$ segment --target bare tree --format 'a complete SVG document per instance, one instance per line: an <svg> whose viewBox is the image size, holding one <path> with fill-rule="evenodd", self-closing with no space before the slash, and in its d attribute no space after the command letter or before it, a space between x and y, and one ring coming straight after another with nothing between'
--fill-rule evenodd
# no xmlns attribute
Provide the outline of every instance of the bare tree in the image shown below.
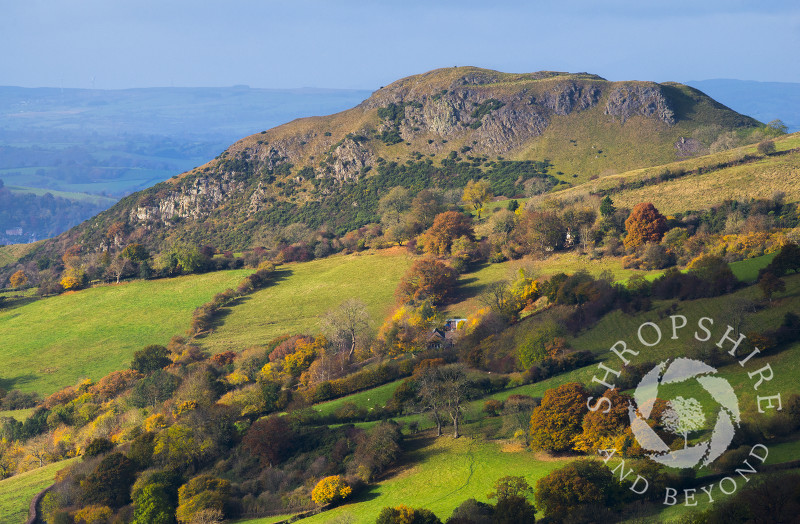
<svg viewBox="0 0 800 524"><path fill-rule="evenodd" d="M351 360L359 341L369 332L371 321L365 304L359 299L351 298L343 302L335 309L329 311L321 317L322 332L334 345L341 352L346 351Z"/></svg>
<svg viewBox="0 0 800 524"><path fill-rule="evenodd" d="M442 435L442 415L444 414L450 417L454 427L453 438L459 438L459 424L463 417L463 404L467 397L468 387L468 381L463 366L458 364L439 366L426 369L417 376L419 387L419 394L421 405L425 411L430 412L437 425L437 437Z"/></svg>
<svg viewBox="0 0 800 524"><path fill-rule="evenodd" d="M107 270L107 274L111 276L116 278L116 283L119 284L122 276L131 269L131 264L129 260L125 258L117 257L110 263Z"/></svg>

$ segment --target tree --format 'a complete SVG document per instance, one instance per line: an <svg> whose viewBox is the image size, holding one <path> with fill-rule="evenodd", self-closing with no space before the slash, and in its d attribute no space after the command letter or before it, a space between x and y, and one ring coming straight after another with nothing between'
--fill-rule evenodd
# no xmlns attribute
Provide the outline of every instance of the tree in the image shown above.
<svg viewBox="0 0 800 524"><path fill-rule="evenodd" d="M781 119L775 119L767 123L767 127L768 127L780 134L786 134L788 131L788 126L785 125Z"/></svg>
<svg viewBox="0 0 800 524"><path fill-rule="evenodd" d="M419 238L418 243L423 247L425 252L435 255L441 256L445 256L449 254L451 246L454 240L460 237L465 236L471 240L475 239L471 218L465 214L454 211L448 211L436 215L432 226Z"/></svg>
<svg viewBox="0 0 800 524"><path fill-rule="evenodd" d="M687 399L681 396L679 396L674 399L669 401L667 409L663 413L661 419L662 425L669 431L683 435L685 442L684 448L688 447L688 434L703 428L705 421L705 416L701 405L696 399L692 398Z"/></svg>
<svg viewBox="0 0 800 524"><path fill-rule="evenodd" d="M781 250L775 257L766 269L771 272L780 277L788 273L789 271L800 272L800 247L795 243L789 242L782 246Z"/></svg>
<svg viewBox="0 0 800 524"><path fill-rule="evenodd" d="M393 188L379 200L378 207L378 213L381 217L381 222L386 228L400 225L403 220L403 214L411 207L411 199L409 190L401 186L397 186Z"/></svg>
<svg viewBox="0 0 800 524"><path fill-rule="evenodd" d="M135 352L130 368L143 374L148 374L161 369L172 363L169 357L169 352L166 347L158 345L149 345Z"/></svg>
<svg viewBox="0 0 800 524"><path fill-rule="evenodd" d="M638 203L634 208L625 223L627 234L624 240L624 244L627 249L633 249L648 242L659 243L667 230L666 218L654 207L652 203Z"/></svg>
<svg viewBox="0 0 800 524"><path fill-rule="evenodd" d="M369 331L371 320L365 304L360 299L352 298L343 302L335 309L329 311L321 318L322 330L326 337L341 351L347 352L348 358L352 358L358 343Z"/></svg>
<svg viewBox="0 0 800 524"><path fill-rule="evenodd" d="M780 293L786 290L786 286L785 281L771 272L767 271L761 275L758 281L758 285L762 292L765 298L772 302L772 298L775 293Z"/></svg>
<svg viewBox="0 0 800 524"><path fill-rule="evenodd" d="M288 458L288 454L294 447L295 434L283 416L272 416L257 421L249 428L243 439L243 446L249 452L260 459L262 463L271 467Z"/></svg>
<svg viewBox="0 0 800 524"><path fill-rule="evenodd" d="M136 477L136 471L135 464L122 453L114 452L103 458L94 471L81 483L82 493L82 498L84 502L106 505L116 509L130 503L130 489Z"/></svg>
<svg viewBox="0 0 800 524"><path fill-rule="evenodd" d="M591 460L576 460L559 469L553 471L536 483L535 496L537 508L544 511L544 515L553 522L574 522L579 520L570 517L575 513L588 506L596 510L618 507L625 492L614 478L611 470L599 462ZM602 515L595 514L594 518L602 522Z"/></svg>
<svg viewBox="0 0 800 524"><path fill-rule="evenodd" d="M456 271L449 266L437 260L429 258L424 258L414 262L402 279L396 291L397 298L404 303L420 303L428 300L435 305L441 304L450 298L455 291L458 277Z"/></svg>
<svg viewBox="0 0 800 524"><path fill-rule="evenodd" d="M375 477L397 461L401 453L400 443L402 439L402 433L398 424L393 421L383 421L359 438L354 453L354 462L357 466L357 474L364 482L371 482Z"/></svg>
<svg viewBox="0 0 800 524"><path fill-rule="evenodd" d="M527 248L528 252L543 256L562 247L565 236L565 227L563 223L556 213L548 212L529 211L521 217L519 230L522 236L520 240Z"/></svg>
<svg viewBox="0 0 800 524"><path fill-rule="evenodd" d="M24 271L20 269L11 275L9 282L12 288L19 288L25 285L28 281L27 276Z"/></svg>
<svg viewBox="0 0 800 524"><path fill-rule="evenodd" d="M602 200L599 209L600 213L603 218L608 218L614 215L616 209L614 205L612 200L608 194Z"/></svg>
<svg viewBox="0 0 800 524"><path fill-rule="evenodd" d="M384 507L377 518L376 524L441 524L441 521L430 510L413 508L403 505L395 507Z"/></svg>
<svg viewBox="0 0 800 524"><path fill-rule="evenodd" d="M603 395L610 403L610 405L603 400L596 411L590 411L584 416L582 424L582 433L574 438L574 449L588 453L594 453L600 449L608 449L617 437L623 434L630 423L628 408L630 397L620 394L617 389L609 389ZM599 402L595 398L592 402Z"/></svg>
<svg viewBox="0 0 800 524"><path fill-rule="evenodd" d="M458 507L455 508L451 516L447 521L447 524L494 524L494 518L495 511L492 505L478 501L474 498L470 498L461 503Z"/></svg>
<svg viewBox="0 0 800 524"><path fill-rule="evenodd" d="M472 205L478 216L478 219L480 219L481 210L485 202L491 199L493 195L490 190L490 183L484 179L477 180L479 181L470 180L465 187L462 198L463 201Z"/></svg>
<svg viewBox="0 0 800 524"><path fill-rule="evenodd" d="M134 388L130 398L131 403L137 407L154 407L170 398L180 383L180 379L174 375L163 370L158 370L138 382Z"/></svg>
<svg viewBox="0 0 800 524"><path fill-rule="evenodd" d="M770 140L764 140L759 142L757 146L757 150L761 155L767 156L775 152L776 148L774 141Z"/></svg>
<svg viewBox="0 0 800 524"><path fill-rule="evenodd" d="M164 485L159 483L147 484L143 489L133 494L134 514L133 524L171 524L175 522L174 515L175 509Z"/></svg>
<svg viewBox="0 0 800 524"><path fill-rule="evenodd" d="M562 452L571 450L573 439L582 432L582 420L586 410L586 402L588 395L583 385L576 382L571 382L546 391L540 406L534 409L530 423L530 445L535 450L542 450L554 452Z"/></svg>
<svg viewBox="0 0 800 524"><path fill-rule="evenodd" d="M67 267L62 276L61 282L61 286L65 291L82 289L86 284L88 279L84 270L78 267Z"/></svg>
<svg viewBox="0 0 800 524"><path fill-rule="evenodd" d="M340 475L326 477L319 481L313 489L311 495L312 499L316 504L323 505L346 499L352 493L352 489Z"/></svg>
<svg viewBox="0 0 800 524"><path fill-rule="evenodd" d="M120 254L121 258L129 260L131 263L138 264L147 260L151 257L143 245L136 243L132 243L125 247Z"/></svg>
<svg viewBox="0 0 800 524"><path fill-rule="evenodd" d="M213 477L209 475L199 475L178 489L179 503L176 512L176 516L179 522L184 523L194 522L195 517L198 513L210 510L224 515L224 509L230 494L230 481Z"/></svg>
<svg viewBox="0 0 800 524"><path fill-rule="evenodd" d="M119 284L120 280L123 275L131 270L131 264L127 259L118 257L113 260L109 265L107 269L107 274L112 276L112 277L116 278L116 283Z"/></svg>
<svg viewBox="0 0 800 524"><path fill-rule="evenodd" d="M505 476L498 479L495 483L493 491L488 494L488 498L502 500L511 497L526 497L532 493L532 489L523 476Z"/></svg>
<svg viewBox="0 0 800 524"><path fill-rule="evenodd" d="M466 399L468 390L468 382L463 366L458 364L430 367L421 371L416 378L419 384L419 394L423 408L432 413L437 424L437 436L441 436L441 415L445 414L450 417L454 427L453 438L459 438L459 424L463 415L463 403Z"/></svg>
<svg viewBox="0 0 800 524"><path fill-rule="evenodd" d="M441 192L428 189L423 189L413 199L411 205L410 215L416 226L418 231L429 228L433 223L436 216L444 211L445 209Z"/></svg>

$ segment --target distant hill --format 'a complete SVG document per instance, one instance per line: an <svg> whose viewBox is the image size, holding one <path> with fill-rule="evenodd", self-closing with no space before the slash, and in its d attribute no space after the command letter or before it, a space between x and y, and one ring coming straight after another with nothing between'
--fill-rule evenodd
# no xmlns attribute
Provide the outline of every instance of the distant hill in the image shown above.
<svg viewBox="0 0 800 524"><path fill-rule="evenodd" d="M768 122L778 118L788 126L790 132L800 131L800 83L764 82L727 79L711 79L713 80L691 81L686 84L698 89L724 104L739 112L753 117L762 122Z"/></svg>
<svg viewBox="0 0 800 524"><path fill-rule="evenodd" d="M299 119L239 140L211 162L121 200L117 205L40 248L54 256L76 242L89 251L137 241L156 253L178 240L236 250L251 246L253 239L298 221L313 229L325 225L337 236L377 220L377 200L390 188L401 184L416 192L428 186L457 191L471 179L489 178L494 194L514 197L567 187L616 172L666 163L704 152L718 135L747 137L764 127L758 121L734 112L693 88L674 83L610 82L596 75L549 72L510 74L470 67L439 69L400 80L378 91L354 108L333 115Z"/></svg>

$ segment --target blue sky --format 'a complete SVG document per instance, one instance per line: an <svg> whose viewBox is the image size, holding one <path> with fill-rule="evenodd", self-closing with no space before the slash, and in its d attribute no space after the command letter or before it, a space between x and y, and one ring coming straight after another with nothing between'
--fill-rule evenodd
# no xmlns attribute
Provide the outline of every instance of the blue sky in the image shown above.
<svg viewBox="0 0 800 524"><path fill-rule="evenodd" d="M511 72L546 70L593 72L612 80L630 79L687 81L715 78L800 82L800 2L720 0L708 2L680 0L508 1L419 1L249 0L0 0L0 45L4 51L0 69L0 85L117 88L164 86L225 86L244 84L254 87L327 87L373 89L404 76L440 67L473 65Z"/></svg>

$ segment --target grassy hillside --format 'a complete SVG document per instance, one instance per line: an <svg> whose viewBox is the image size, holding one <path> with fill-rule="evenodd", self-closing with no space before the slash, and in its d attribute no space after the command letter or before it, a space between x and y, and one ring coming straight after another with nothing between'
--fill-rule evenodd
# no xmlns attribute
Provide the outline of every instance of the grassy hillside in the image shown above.
<svg viewBox="0 0 800 524"><path fill-rule="evenodd" d="M373 524L382 507L403 504L414 507L424 507L432 510L443 522L462 501L473 497L481 501L488 501L487 495L492 489L495 481L504 475L522 475L531 484L551 471L561 466L569 460L542 460L536 454L525 451L504 450L503 444L498 442L487 442L466 436L456 440L446 437L433 440L422 437L411 438L408 444L411 448L404 456L404 461L391 477L372 486L350 502L314 517L303 519L298 522L311 524L329 522L335 518L350 519L346 522ZM246 521L250 524L266 524L280 519L272 518Z"/></svg>
<svg viewBox="0 0 800 524"><path fill-rule="evenodd" d="M27 519L30 500L40 491L53 483L56 473L78 459L70 459L55 463L0 481L0 524L20 524Z"/></svg>
<svg viewBox="0 0 800 524"><path fill-rule="evenodd" d="M36 188L20 186L10 186L6 186L12 193L27 194L33 194L38 196L42 196L49 193L55 197L59 197L74 201L87 202L107 207L113 205L118 199L100 195L77 192L59 191L51 190L43 188Z"/></svg>
<svg viewBox="0 0 800 524"><path fill-rule="evenodd" d="M18 306L0 310L0 330L3 334L4 365L0 370L0 387L34 391L45 395L85 377L98 379L111 371L127 366L134 351L148 344L166 344L173 335L183 333L188 327L193 310L224 289L235 286L252 270L237 270L151 281L135 281L117 285L104 286L33 301Z"/></svg>
<svg viewBox="0 0 800 524"><path fill-rule="evenodd" d="M366 304L376 330L394 303L394 291L403 274L414 259L402 248L389 250L372 251L280 266L276 272L276 284L246 297L241 303L229 309L222 322L213 333L202 340L203 346L214 353L230 350L240 351L247 347L266 343L276 336L287 333L315 333L318 329L320 315L337 306L347 298L358 298Z"/></svg>
<svg viewBox="0 0 800 524"><path fill-rule="evenodd" d="M784 192L788 201L800 201L800 152L793 149L800 147L800 132L775 139L776 150L783 153L728 167L716 168L718 164L728 163L747 155L757 155L755 144L683 161L608 176L559 193L558 198L569 198L581 194L616 188L622 183L629 184L656 176L667 171L676 172L703 169L703 174L693 174L657 184L614 192L611 196L616 204L630 207L640 202L651 202L664 213L704 209L730 199L755 198L771 198L776 191Z"/></svg>

